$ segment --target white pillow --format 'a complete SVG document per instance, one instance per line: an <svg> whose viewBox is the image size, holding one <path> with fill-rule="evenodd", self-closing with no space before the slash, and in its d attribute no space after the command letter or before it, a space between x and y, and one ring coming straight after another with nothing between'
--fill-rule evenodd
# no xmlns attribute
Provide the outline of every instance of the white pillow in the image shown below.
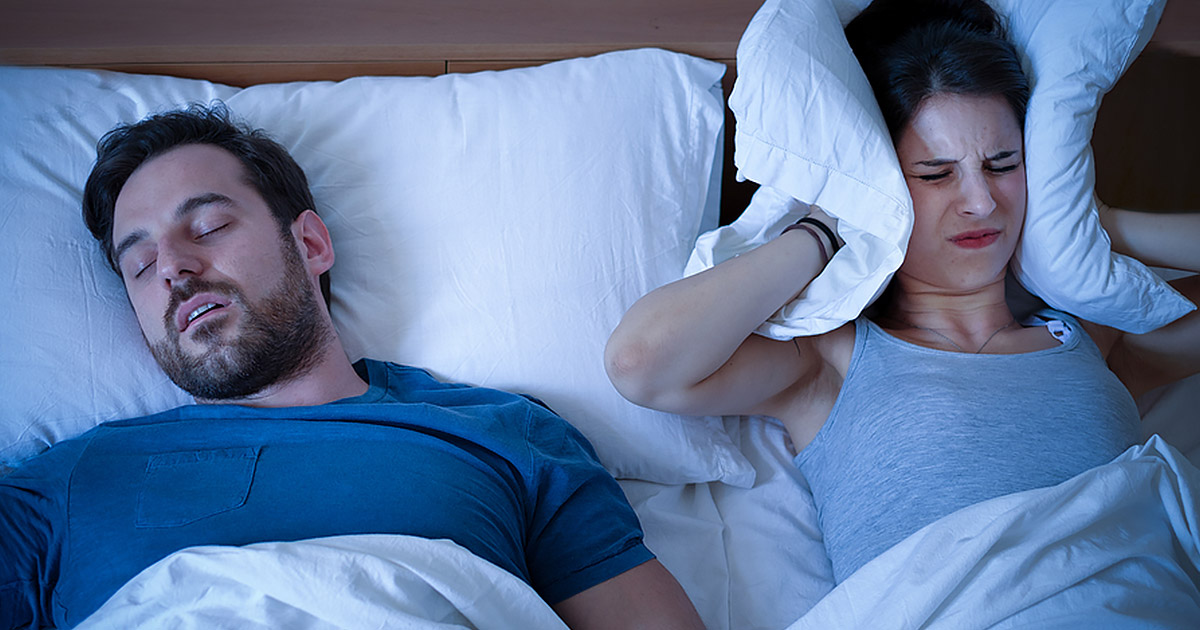
<svg viewBox="0 0 1200 630"><path fill-rule="evenodd" d="M1091 321L1135 333L1152 331L1194 310L1195 306L1137 260L1112 252L1109 237L1100 225L1094 198L1095 169L1090 140L1100 102L1145 46L1161 16L1166 0L1093 0L1069 2L1021 2L1017 0L996 0L995 7L1009 16L1011 35L1024 52L1027 71L1034 85L1026 121L1028 208L1023 234L1012 268L1021 282L1050 305Z"/></svg>
<svg viewBox="0 0 1200 630"><path fill-rule="evenodd" d="M121 282L106 261L81 218L82 189L94 161L96 140L118 122L136 120L166 104L230 97L237 89L191 80L71 70L0 68L0 231L6 242L0 253L0 323L0 467L24 459L61 440L77 436L101 422L150 413L191 402L191 398L173 385L158 367L146 347Z"/></svg>
<svg viewBox="0 0 1200 630"><path fill-rule="evenodd" d="M0 110L17 112L23 124L1 121L4 198L57 191L38 213L0 208L0 223L28 236L3 255L13 272L1 280L20 325L3 330L0 454L10 462L107 419L155 411L184 401L146 354L121 289L79 219L79 194L94 157L94 142L110 126L189 101L223 98L235 115L265 129L291 151L306 172L339 256L332 271L333 317L352 359L367 356L425 367L441 378L528 393L545 401L585 433L613 474L670 484L716 480L748 484L753 472L714 418L688 418L641 409L619 397L604 374L601 354L608 335L628 306L645 292L678 277L703 220L713 221L721 129L720 64L659 50L639 50L560 62L534 68L428 78L371 77L344 81L262 85L239 90L204 83L86 71L6 69L0 75ZM79 349L80 340L106 339L115 325L123 336L100 350ZM48 276L37 261L61 257L64 246L74 253ZM63 414L63 398L87 407ZM62 309L76 307L78 314L59 318Z"/></svg>
<svg viewBox="0 0 1200 630"><path fill-rule="evenodd" d="M685 271L692 274L770 240L807 211L807 205L792 199L815 203L839 219L839 233L847 244L797 299L782 308L757 330L775 339L826 332L854 318L875 298L901 263L912 224L911 202L886 127L870 87L842 33L840 17L828 0L794 1L768 0L749 23L736 51L738 74L729 104L737 119L734 159L740 178L762 183L747 210L734 223L701 236Z"/></svg>
<svg viewBox="0 0 1200 630"><path fill-rule="evenodd" d="M843 26L867 4L868 0L767 0L751 21L738 47L738 76L729 103L736 116L735 159L740 177L764 184L746 213L731 225L701 236L686 269L692 274L773 238L808 207L790 198L815 203L840 220L839 231L848 244L798 299L782 308L758 330L774 339L825 332L857 316L882 290L902 261L912 223L911 202L884 122L867 81L844 36ZM1138 333L1154 329L1193 309L1192 305L1137 261L1111 253L1108 238L1099 224L1092 200L1094 177L1089 142L1098 102L1148 41L1165 0L1094 0L1050 3L997 0L993 6L1008 19L1015 44L1025 53L1034 87L1028 114L1026 139L1029 203L1024 234L1014 268L1019 279L1051 305L1096 322Z"/></svg>

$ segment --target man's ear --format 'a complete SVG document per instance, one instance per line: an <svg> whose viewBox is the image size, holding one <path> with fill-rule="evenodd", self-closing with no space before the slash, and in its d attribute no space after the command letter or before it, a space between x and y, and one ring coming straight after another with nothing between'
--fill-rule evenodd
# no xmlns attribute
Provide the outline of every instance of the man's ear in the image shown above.
<svg viewBox="0 0 1200 630"><path fill-rule="evenodd" d="M294 221L292 225L292 231L301 257L308 268L308 272L314 276L319 276L331 268L335 257L331 238L326 225L313 210L309 209L302 212Z"/></svg>

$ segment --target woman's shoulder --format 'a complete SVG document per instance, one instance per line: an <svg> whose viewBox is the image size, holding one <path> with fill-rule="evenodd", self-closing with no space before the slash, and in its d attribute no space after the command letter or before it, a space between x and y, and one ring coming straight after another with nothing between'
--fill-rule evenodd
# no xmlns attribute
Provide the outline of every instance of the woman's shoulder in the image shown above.
<svg viewBox="0 0 1200 630"><path fill-rule="evenodd" d="M1107 357L1110 351L1121 335L1123 331L1086 320L1064 311L1046 307L1035 312L1028 318L1032 320L1039 320L1045 323L1052 334L1065 343L1071 339L1070 335L1083 335L1093 343L1100 352L1102 357Z"/></svg>
<svg viewBox="0 0 1200 630"><path fill-rule="evenodd" d="M814 346L824 362L834 369L836 373L844 379L848 371L856 342L859 335L859 329L865 329L869 320L861 316L857 319L846 323L828 332L814 338Z"/></svg>

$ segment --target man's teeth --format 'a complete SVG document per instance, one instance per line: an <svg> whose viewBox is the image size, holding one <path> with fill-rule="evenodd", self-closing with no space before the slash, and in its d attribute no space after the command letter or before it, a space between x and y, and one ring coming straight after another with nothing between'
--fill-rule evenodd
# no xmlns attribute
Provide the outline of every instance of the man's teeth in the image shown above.
<svg viewBox="0 0 1200 630"><path fill-rule="evenodd" d="M208 303L197 308L189 314L187 321L190 322L207 312L215 308L218 308L220 305L213 303Z"/></svg>

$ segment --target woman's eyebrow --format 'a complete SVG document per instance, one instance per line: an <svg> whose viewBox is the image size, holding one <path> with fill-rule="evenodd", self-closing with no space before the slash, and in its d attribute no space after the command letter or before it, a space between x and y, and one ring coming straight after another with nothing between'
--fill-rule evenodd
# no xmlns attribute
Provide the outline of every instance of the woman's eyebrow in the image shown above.
<svg viewBox="0 0 1200 630"><path fill-rule="evenodd" d="M954 164L958 162L958 160L947 158L933 158L933 159L917 161L913 164L925 166L937 167L949 164Z"/></svg>
<svg viewBox="0 0 1200 630"><path fill-rule="evenodd" d="M922 160L914 162L915 165L934 167L938 167L957 163L958 160L947 158L933 158L926 160ZM985 158L986 161L998 161L1003 160L1019 153L1019 150L1003 150Z"/></svg>

